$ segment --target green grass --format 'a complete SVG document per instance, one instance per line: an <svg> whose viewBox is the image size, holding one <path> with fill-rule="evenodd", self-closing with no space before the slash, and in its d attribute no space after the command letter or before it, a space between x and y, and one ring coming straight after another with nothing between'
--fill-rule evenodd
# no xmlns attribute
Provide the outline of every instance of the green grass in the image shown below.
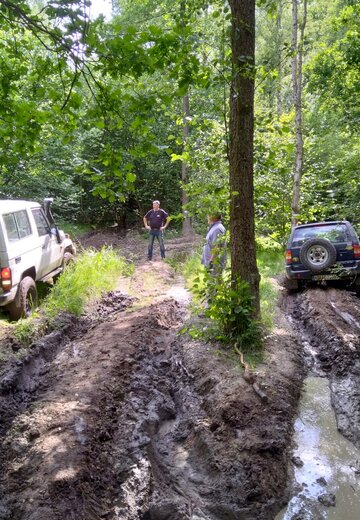
<svg viewBox="0 0 360 520"><path fill-rule="evenodd" d="M110 248L104 248L99 251L88 249L83 252L77 259L75 263L70 264L54 286L44 303L44 311L47 317L51 319L57 315L60 311L66 311L78 316L82 313L87 303L100 297L102 293L110 290L114 288L120 275L131 275L134 267Z"/></svg>
<svg viewBox="0 0 360 520"><path fill-rule="evenodd" d="M278 245L264 240L262 241L258 241L257 248L257 262L259 271L261 276L260 287L260 301L262 322L267 329L271 329L273 326L277 306L278 292L271 280L282 272L284 268L284 256L283 249Z"/></svg>
<svg viewBox="0 0 360 520"><path fill-rule="evenodd" d="M99 298L103 292L109 291L116 287L119 276L130 276L134 270L134 266L110 248L105 247L99 251L87 249L76 257L76 262L69 265L53 286L46 284L46 288L40 296L40 309L29 318L20 320L15 323L8 323L7 326L12 329L15 338L24 346L29 345L44 335L50 326L56 329L56 317L62 312L67 312L79 316L83 313L87 304Z"/></svg>
<svg viewBox="0 0 360 520"><path fill-rule="evenodd" d="M25 346L30 345L38 339L46 334L46 330L47 324L45 320L41 319L38 313L31 315L31 318L19 320L14 326L13 332L14 336L19 343Z"/></svg>
<svg viewBox="0 0 360 520"><path fill-rule="evenodd" d="M284 250L279 244L264 239L257 241L257 259L258 265L260 272L264 274L264 276L274 276L278 274L283 270L284 266Z"/></svg>

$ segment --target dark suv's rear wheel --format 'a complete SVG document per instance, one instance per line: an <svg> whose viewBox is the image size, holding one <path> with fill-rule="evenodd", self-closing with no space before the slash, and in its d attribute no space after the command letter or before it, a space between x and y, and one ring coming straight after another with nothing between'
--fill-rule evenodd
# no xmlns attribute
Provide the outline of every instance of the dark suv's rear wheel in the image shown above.
<svg viewBox="0 0 360 520"><path fill-rule="evenodd" d="M7 307L11 320L16 321L21 318L25 318L31 315L33 311L37 306L37 290L35 282L31 277L25 277L19 284L17 292L14 301L10 303Z"/></svg>
<svg viewBox="0 0 360 520"><path fill-rule="evenodd" d="M298 292L302 289L303 289L303 284L301 280L295 279L291 279L285 278L284 282L284 286L288 292L290 294Z"/></svg>
<svg viewBox="0 0 360 520"><path fill-rule="evenodd" d="M336 261L337 254L335 246L328 240L323 238L314 238L306 241L300 250L300 261L304 267L315 273L323 271L333 265Z"/></svg>

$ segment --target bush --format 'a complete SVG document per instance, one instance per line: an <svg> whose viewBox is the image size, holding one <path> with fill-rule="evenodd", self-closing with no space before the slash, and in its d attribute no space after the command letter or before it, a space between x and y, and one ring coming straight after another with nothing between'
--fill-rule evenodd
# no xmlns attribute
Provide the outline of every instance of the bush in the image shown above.
<svg viewBox="0 0 360 520"><path fill-rule="evenodd" d="M228 343L236 343L239 348L244 351L249 350L260 349L262 344L262 331L260 323L254 319L254 308L253 301L248 284L241 280L231 281L230 270L226 270L223 275L215 276L206 272L204 279L205 284L202 284L200 278L195 281L194 288L206 306L204 313L208 317L215 322L218 330L215 339Z"/></svg>

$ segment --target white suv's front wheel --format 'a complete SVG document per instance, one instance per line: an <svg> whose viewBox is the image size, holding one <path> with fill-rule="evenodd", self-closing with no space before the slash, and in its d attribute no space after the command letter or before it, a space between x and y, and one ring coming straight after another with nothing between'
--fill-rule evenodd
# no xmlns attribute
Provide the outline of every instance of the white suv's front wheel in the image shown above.
<svg viewBox="0 0 360 520"><path fill-rule="evenodd" d="M7 309L10 315L10 319L13 321L17 321L21 318L29 317L37 306L38 298L37 294L37 290L35 282L32 277L25 277L20 281L18 288L14 301L10 303L7 307Z"/></svg>

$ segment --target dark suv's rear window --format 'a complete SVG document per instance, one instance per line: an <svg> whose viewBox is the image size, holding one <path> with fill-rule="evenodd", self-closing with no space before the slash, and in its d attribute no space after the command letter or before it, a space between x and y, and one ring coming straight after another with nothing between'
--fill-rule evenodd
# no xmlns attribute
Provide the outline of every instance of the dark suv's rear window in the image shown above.
<svg viewBox="0 0 360 520"><path fill-rule="evenodd" d="M324 224L325 225L311 227L297 228L294 232L292 243L292 247L300 246L307 240L314 238L324 238L334 243L339 243L348 241L350 238L347 233L346 225L342 224L334 224L330 225Z"/></svg>

